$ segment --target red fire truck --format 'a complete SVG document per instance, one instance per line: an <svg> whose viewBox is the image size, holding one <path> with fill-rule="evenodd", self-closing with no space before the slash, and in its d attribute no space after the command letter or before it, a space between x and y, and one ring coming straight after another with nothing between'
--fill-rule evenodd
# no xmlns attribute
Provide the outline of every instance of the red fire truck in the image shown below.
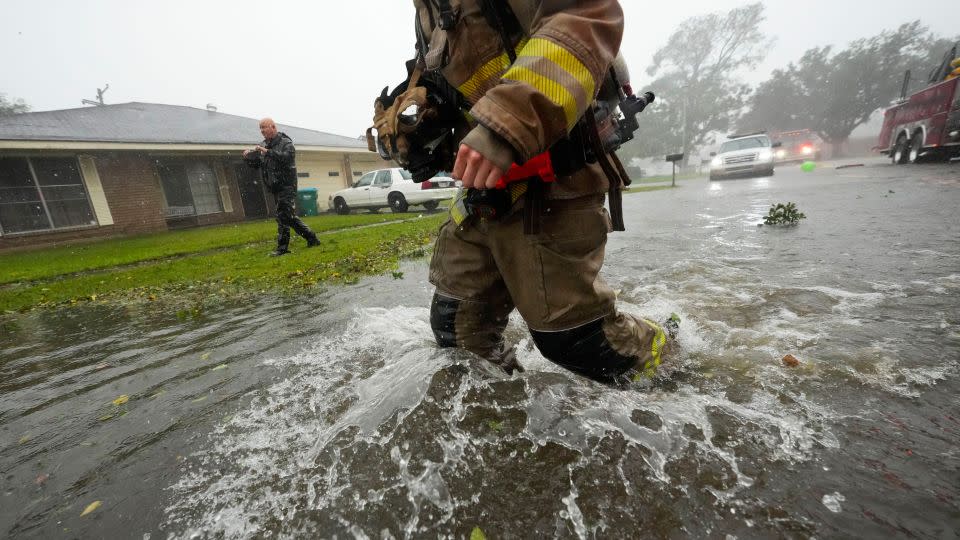
<svg viewBox="0 0 960 540"><path fill-rule="evenodd" d="M889 154L893 164L913 163L923 159L948 159L960 156L960 77L956 77L956 59L958 55L957 44L944 55L944 59L931 74L927 87L907 97L906 91L911 73L906 74L900 100L885 111L884 121L877 147L881 153Z"/></svg>

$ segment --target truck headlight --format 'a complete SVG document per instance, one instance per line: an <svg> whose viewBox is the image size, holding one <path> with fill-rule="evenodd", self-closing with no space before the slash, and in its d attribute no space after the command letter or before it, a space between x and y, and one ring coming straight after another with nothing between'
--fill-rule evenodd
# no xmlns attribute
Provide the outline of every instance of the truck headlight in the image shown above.
<svg viewBox="0 0 960 540"><path fill-rule="evenodd" d="M773 159L773 154L771 150L767 149L764 149L759 151L758 158L759 161L769 161Z"/></svg>
<svg viewBox="0 0 960 540"><path fill-rule="evenodd" d="M711 162L711 166L715 168L721 167L723 164L721 157L717 156L716 158L715 156Z"/></svg>

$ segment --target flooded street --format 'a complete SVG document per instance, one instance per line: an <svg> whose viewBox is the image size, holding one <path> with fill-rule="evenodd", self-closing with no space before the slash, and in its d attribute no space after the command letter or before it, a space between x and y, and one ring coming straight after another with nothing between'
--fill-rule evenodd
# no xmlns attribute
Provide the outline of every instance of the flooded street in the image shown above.
<svg viewBox="0 0 960 540"><path fill-rule="evenodd" d="M540 357L516 313L507 331L527 372L509 377L463 352L437 349L430 328L426 260L406 262L401 280L388 275L320 293L180 317L131 309L83 307L31 314L0 327L0 538L468 537L477 526L490 538L550 537L569 538L681 537L704 538L957 538L960 520L960 164L890 167L871 163L864 167L806 173L786 165L771 178L684 181L679 189L625 195L626 232L610 235L604 276L619 292L621 309L657 319L679 313L681 353L654 381L616 390L561 370ZM771 204L792 201L808 217L795 227L758 227ZM801 365L787 368L781 358L796 355Z"/></svg>

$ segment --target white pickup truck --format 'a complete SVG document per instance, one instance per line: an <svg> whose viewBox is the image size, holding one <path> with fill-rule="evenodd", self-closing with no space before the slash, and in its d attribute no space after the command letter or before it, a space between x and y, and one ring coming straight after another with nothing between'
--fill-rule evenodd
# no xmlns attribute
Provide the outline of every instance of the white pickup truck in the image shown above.
<svg viewBox="0 0 960 540"><path fill-rule="evenodd" d="M427 181L420 183L413 182L411 174L400 167L373 171L365 174L351 187L332 193L328 199L329 210L341 214L347 214L353 209L377 210L381 208L390 207L393 212L406 212L409 206L421 205L428 210L435 210L442 201L452 199L456 193L459 182L454 181L447 173L441 173Z"/></svg>

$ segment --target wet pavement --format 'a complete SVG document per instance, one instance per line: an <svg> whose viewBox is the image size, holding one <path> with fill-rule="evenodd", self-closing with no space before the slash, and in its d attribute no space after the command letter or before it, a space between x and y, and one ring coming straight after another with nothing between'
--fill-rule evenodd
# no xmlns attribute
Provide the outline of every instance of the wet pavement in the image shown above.
<svg viewBox="0 0 960 540"><path fill-rule="evenodd" d="M426 260L404 262L402 280L387 275L298 299L270 300L187 317L128 308L84 307L31 314L0 326L0 535L17 538L316 537L467 537L476 526L492 538L542 536L565 538L682 537L711 538L956 538L960 529L960 218L960 164L893 167L870 161L867 166L802 173L797 165L782 167L770 178L683 181L678 189L625 196L626 232L610 235L604 276L619 292L621 309L655 318L680 314L682 353L657 379L625 389L611 389L557 369L538 354L520 320L513 317L507 331L527 372L507 377L463 352L436 349L429 326ZM792 201L808 217L795 227L757 227L771 204ZM790 353L801 365L787 368L780 359Z"/></svg>

